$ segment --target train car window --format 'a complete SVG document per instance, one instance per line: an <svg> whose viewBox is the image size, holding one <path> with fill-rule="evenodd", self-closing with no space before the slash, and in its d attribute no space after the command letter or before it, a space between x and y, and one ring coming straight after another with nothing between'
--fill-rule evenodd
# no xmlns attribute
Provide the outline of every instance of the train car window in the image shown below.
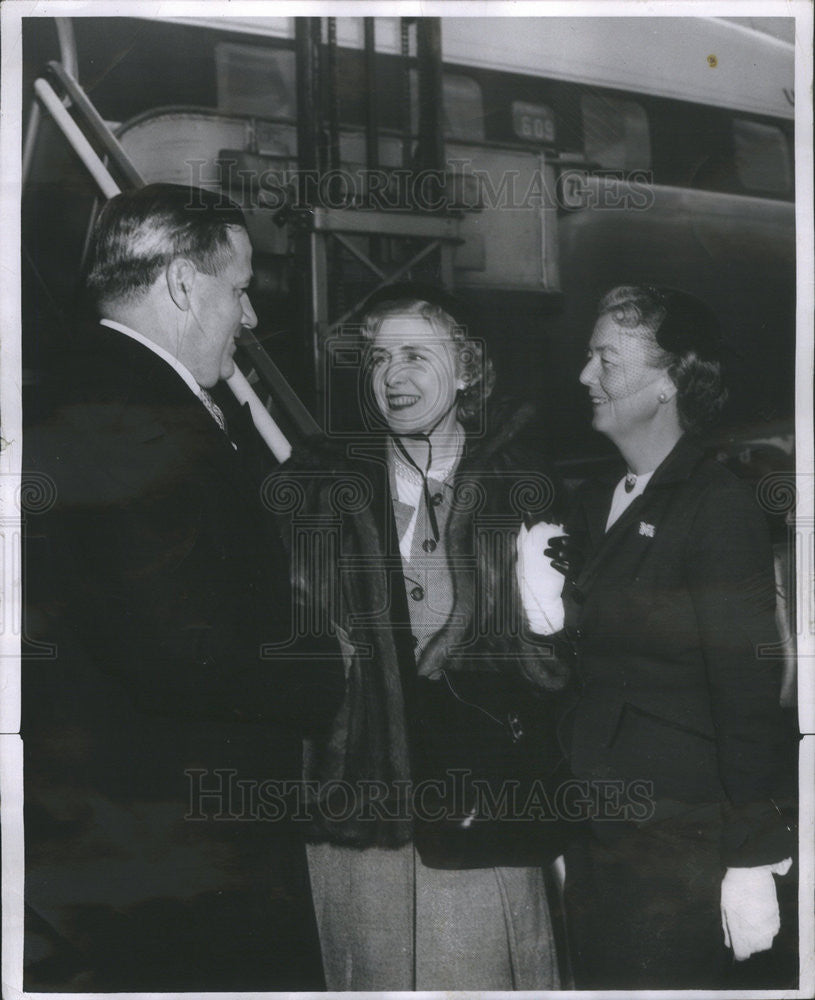
<svg viewBox="0 0 815 1000"><path fill-rule="evenodd" d="M654 99L649 102L652 126L652 168L656 184L723 192L732 192L734 188L730 134L730 114L727 110L664 99Z"/></svg>
<svg viewBox="0 0 815 1000"><path fill-rule="evenodd" d="M484 111L481 87L472 77L461 74L444 73L442 82L443 92L443 136L448 139L471 141L485 141ZM416 70L410 70L411 105L411 128L415 135L418 131L418 75Z"/></svg>
<svg viewBox="0 0 815 1000"><path fill-rule="evenodd" d="M584 149L587 159L609 169L637 170L650 168L650 140L648 118L645 110L638 102L597 93L586 93L580 98L584 137Z"/></svg>
<svg viewBox="0 0 815 1000"><path fill-rule="evenodd" d="M294 51L286 49L264 49L232 43L217 43L215 47L218 105L219 109L226 112L272 118L294 119L297 110L295 56Z"/></svg>
<svg viewBox="0 0 815 1000"><path fill-rule="evenodd" d="M549 106L519 101L512 101L512 110L513 132L521 139L545 143L554 143L556 135L554 111Z"/></svg>
<svg viewBox="0 0 815 1000"><path fill-rule="evenodd" d="M736 117L733 122L734 155L736 174L741 185L745 190L767 193L785 193L790 190L792 181L791 165L785 135L779 127Z"/></svg>
<svg viewBox="0 0 815 1000"><path fill-rule="evenodd" d="M483 141L485 137L484 126L484 113L481 89L477 82L470 77L462 75L444 74L443 82L444 132L446 138L476 141Z"/></svg>

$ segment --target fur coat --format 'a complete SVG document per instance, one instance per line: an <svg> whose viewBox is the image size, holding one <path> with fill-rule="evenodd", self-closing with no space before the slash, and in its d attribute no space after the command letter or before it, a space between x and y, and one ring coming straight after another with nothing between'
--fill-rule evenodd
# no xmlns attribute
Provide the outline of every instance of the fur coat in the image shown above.
<svg viewBox="0 0 815 1000"><path fill-rule="evenodd" d="M443 541L451 572L453 593L452 612L424 649L417 666L409 621L403 572L392 508L384 440L339 444L314 438L277 472L270 484L291 550L295 586L300 595L303 620L329 632L337 631L346 654L347 694L327 738L308 745L305 778L311 783L312 829L315 839L356 846L397 846L409 841L413 832L410 805L412 718L417 672L433 677L443 670L502 673L524 685L531 697L564 688L569 672L557 643L530 635L525 629L515 577L515 539L522 521L561 521L563 505L562 491L529 432L533 408L494 411L485 434L467 437L464 453L454 474L452 503Z"/></svg>

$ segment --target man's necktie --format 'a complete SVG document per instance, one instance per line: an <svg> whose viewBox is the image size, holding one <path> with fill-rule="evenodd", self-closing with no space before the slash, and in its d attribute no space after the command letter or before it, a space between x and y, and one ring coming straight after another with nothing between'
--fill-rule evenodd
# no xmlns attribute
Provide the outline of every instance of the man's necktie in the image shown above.
<svg viewBox="0 0 815 1000"><path fill-rule="evenodd" d="M227 432L226 421L223 412L213 399L206 389L199 387L199 395L206 408L220 428L226 434Z"/></svg>

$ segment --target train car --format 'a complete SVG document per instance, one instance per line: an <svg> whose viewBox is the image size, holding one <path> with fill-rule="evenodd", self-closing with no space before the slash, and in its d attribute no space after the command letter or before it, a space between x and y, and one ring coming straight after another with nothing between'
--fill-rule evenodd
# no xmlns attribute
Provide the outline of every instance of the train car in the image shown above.
<svg viewBox="0 0 815 1000"><path fill-rule="evenodd" d="M577 377L599 295L616 283L660 283L696 292L723 320L732 390L722 448L749 457L751 444L772 441L773 463L791 460L795 345L794 76L793 18L768 21L688 17L250 18L80 18L29 18L24 26L25 94L54 58L75 77L140 177L220 188L246 208L255 251L258 339L329 433L352 433L360 420L347 404L350 373L343 368L361 300L379 284L406 276L443 282L466 300L497 365L500 388L543 402L541 431L564 466L578 473L609 451L592 431ZM25 141L24 250L25 365L35 373L77 306L74 290L86 234L99 201L94 183L47 115L40 117L33 102ZM290 434L296 431L278 405L276 414Z"/></svg>

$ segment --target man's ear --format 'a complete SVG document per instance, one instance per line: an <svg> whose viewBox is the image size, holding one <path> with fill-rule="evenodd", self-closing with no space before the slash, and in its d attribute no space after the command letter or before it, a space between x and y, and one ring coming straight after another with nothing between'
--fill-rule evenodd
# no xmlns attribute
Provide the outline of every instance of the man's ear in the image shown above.
<svg viewBox="0 0 815 1000"><path fill-rule="evenodd" d="M171 298L176 306L183 311L188 311L191 307L191 295L196 273L194 265L187 258L174 258L167 267L166 274L167 287Z"/></svg>

